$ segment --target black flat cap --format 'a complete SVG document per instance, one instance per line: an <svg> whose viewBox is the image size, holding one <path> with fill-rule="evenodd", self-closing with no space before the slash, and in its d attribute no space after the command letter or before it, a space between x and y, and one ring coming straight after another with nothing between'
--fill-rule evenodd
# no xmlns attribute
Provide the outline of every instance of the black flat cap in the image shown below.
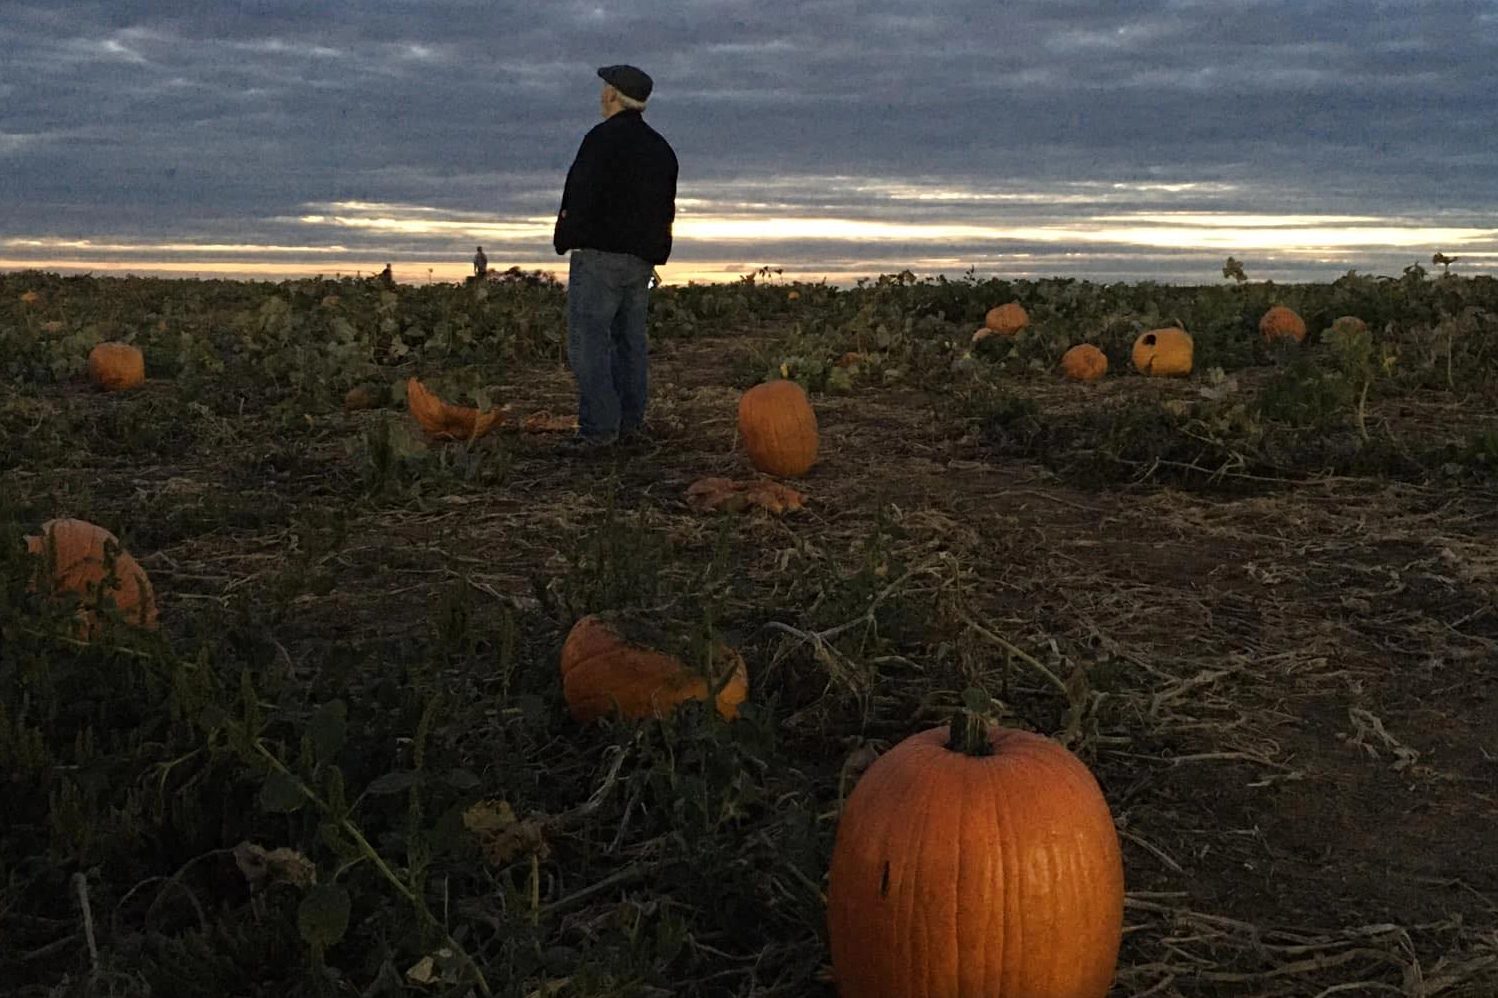
<svg viewBox="0 0 1498 998"><path fill-rule="evenodd" d="M625 96L640 101L647 101L653 88L653 79L642 70L630 65L613 65L598 68L597 75Z"/></svg>

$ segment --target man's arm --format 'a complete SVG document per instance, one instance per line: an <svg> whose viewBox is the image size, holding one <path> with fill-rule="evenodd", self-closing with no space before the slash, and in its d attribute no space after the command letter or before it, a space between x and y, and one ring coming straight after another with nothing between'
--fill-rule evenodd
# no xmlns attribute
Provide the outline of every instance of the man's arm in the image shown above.
<svg viewBox="0 0 1498 998"><path fill-rule="evenodd" d="M598 214L598 206L606 187L605 159L602 140L596 128L585 136L567 176L553 240L555 250L559 255L580 245Z"/></svg>

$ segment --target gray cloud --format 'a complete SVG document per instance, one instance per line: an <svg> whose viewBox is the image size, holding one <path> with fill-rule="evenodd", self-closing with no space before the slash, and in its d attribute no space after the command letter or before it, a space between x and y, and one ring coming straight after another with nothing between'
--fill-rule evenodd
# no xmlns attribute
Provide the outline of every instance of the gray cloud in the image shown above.
<svg viewBox="0 0 1498 998"><path fill-rule="evenodd" d="M708 0L621 0L525 5L463 0L262 0L231 5L141 1L10 3L1 29L0 258L20 265L73 256L96 263L151 260L153 244L267 246L265 259L336 258L350 268L384 258L459 266L480 235L517 260L544 262L551 256L546 225L577 142L596 117L595 65L624 60L644 65L658 80L649 118L674 142L683 163L681 261L736 260L743 264L812 262L841 272L911 261L970 260L1006 272L1051 266L1064 273L1208 278L1225 254L1197 223L1181 226L1182 247L1100 242L1078 231L1127 232L1133 211L1358 216L1369 239L1317 248L1312 221L1296 229L1298 251L1264 255L1266 268L1290 275L1397 267L1454 245L1475 262L1498 260L1492 209L1498 201L1498 99L1486 79L1498 53L1498 1L1392 2L1121 0L1111 3L952 0L914 8L887 0L811 0L792 9ZM686 225L692 215L886 221L916 236L824 238ZM254 252L173 250L180 259L225 262ZM1450 246L1415 245L1407 235L1463 231Z"/></svg>

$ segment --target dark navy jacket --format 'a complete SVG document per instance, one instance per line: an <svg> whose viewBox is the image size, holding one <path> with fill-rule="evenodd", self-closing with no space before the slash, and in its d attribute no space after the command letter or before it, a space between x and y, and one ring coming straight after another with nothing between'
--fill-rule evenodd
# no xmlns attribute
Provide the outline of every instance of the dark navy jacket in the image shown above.
<svg viewBox="0 0 1498 998"><path fill-rule="evenodd" d="M657 266L666 263L671 252L678 164L670 144L645 122L640 111L622 110L592 128L584 138L567 176L553 242L558 255L579 248L634 254Z"/></svg>

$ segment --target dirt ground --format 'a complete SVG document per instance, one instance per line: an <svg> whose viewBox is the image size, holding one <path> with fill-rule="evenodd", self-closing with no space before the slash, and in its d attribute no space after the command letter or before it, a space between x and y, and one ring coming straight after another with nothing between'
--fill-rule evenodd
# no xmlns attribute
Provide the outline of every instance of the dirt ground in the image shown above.
<svg viewBox="0 0 1498 998"><path fill-rule="evenodd" d="M993 630L1026 649L1055 648L1054 662L1086 662L1090 690L1077 744L1104 786L1123 837L1129 896L1117 995L1498 995L1498 495L1351 478L1202 492L1124 483L1106 490L1077 490L1034 463L994 457L939 395L871 389L817 399L822 458L802 482L808 509L780 519L759 516L746 525L766 555L746 566L765 598L737 621L769 673L814 662L804 642L785 632L748 631L785 597L773 556L801 539L866 532L884 507L897 506L916 579L960 573L972 610ZM655 351L651 446L614 460L559 458L554 437L515 438L505 487L485 495L439 498L423 511L357 512L335 562L337 589L300 599L289 632L313 641L351 632L398 634L420 626L409 608L461 567L485 592L516 597L601 510L599 478L613 475L620 509L650 508L693 548L710 546L710 528L681 501L685 487L700 476L749 474L735 441L736 376L756 342L728 336L660 344ZM258 479L205 465L89 469L103 504L143 495L186 516L185 494L229 493L246 506L294 505L356 473L342 442L378 413L334 414L326 447L289 466L258 468ZM184 520L143 560L163 594L164 615L194 600L214 601L274 570L287 549L283 528L195 533ZM574 409L565 371L520 372L501 394L518 411ZM1022 722L1059 731L1061 711L1017 665L1020 691L1006 702ZM790 737L816 741L815 683L780 681ZM914 719L885 716L873 691L866 738L887 740Z"/></svg>

